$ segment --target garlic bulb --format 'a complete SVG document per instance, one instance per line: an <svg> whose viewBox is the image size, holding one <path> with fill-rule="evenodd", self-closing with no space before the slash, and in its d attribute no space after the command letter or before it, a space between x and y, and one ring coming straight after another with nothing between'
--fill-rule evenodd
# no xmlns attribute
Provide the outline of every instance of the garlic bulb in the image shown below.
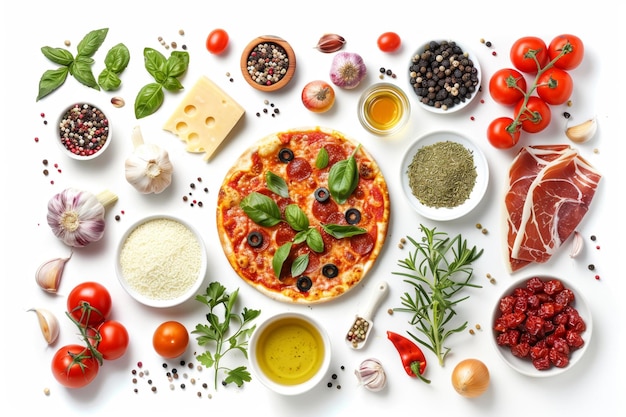
<svg viewBox="0 0 626 417"><path fill-rule="evenodd" d="M133 129L132 137L134 148L133 154L125 161L125 176L127 181L140 192L144 194L154 193L158 194L165 190L171 183L173 168L167 152L156 144L144 144L139 125Z"/></svg>
<svg viewBox="0 0 626 417"><path fill-rule="evenodd" d="M40 265L36 273L36 281L39 286L47 292L52 293L56 293L59 287L65 265L72 255L72 252L67 258L57 258L47 261Z"/></svg>
<svg viewBox="0 0 626 417"><path fill-rule="evenodd" d="M72 188L68 188L52 197L48 203L47 221L54 234L66 244L73 247L83 247L92 242L100 240L104 234L105 222L104 216L106 207L118 200L117 196L110 191L106 190L96 196L89 192Z"/></svg>
<svg viewBox="0 0 626 417"><path fill-rule="evenodd" d="M370 358L363 361L355 372L356 375L361 385L362 385L367 389L374 392L382 390L386 385L386 375L384 370L380 361L374 358Z"/></svg>
<svg viewBox="0 0 626 417"><path fill-rule="evenodd" d="M52 344L57 338L60 332L59 324L57 318L48 310L42 308L38 309L31 309L27 311L34 311L37 315L38 320L42 334L43 334L44 338L48 344Z"/></svg>
<svg viewBox="0 0 626 417"><path fill-rule="evenodd" d="M358 86L365 77L367 72L366 66L361 56L357 53L343 52L339 52L334 56L331 67L330 74L330 78L333 83L339 87L346 89L352 89Z"/></svg>

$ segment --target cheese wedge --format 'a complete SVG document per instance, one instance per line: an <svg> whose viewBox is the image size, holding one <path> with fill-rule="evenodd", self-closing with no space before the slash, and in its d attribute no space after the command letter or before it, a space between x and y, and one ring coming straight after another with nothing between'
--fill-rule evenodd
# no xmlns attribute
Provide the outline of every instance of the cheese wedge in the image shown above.
<svg viewBox="0 0 626 417"><path fill-rule="evenodd" d="M163 129L173 133L186 143L186 151L193 153L204 153L204 160L209 161L216 151L245 113L242 107L206 76L202 76L191 89L163 127Z"/></svg>

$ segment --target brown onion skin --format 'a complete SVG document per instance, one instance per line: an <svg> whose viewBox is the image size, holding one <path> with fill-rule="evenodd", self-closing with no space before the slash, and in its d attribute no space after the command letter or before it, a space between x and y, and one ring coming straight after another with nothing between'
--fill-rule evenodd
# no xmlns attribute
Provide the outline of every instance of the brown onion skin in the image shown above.
<svg viewBox="0 0 626 417"><path fill-rule="evenodd" d="M457 364L452 373L451 380L454 388L461 396L468 398L475 398L480 396L486 392L489 386L490 378L489 371L486 365L481 361L477 359L465 359Z"/></svg>

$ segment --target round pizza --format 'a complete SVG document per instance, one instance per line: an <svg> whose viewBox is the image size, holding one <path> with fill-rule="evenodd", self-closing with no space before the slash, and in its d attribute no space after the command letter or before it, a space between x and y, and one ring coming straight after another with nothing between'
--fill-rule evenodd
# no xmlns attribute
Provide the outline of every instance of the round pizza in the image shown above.
<svg viewBox="0 0 626 417"><path fill-rule="evenodd" d="M220 188L217 204L217 228L223 249L232 267L241 278L265 295L280 301L308 304L327 301L344 294L360 282L375 262L385 241L389 221L390 203L387 185L378 165L362 146L348 139L339 132L318 127L309 129L296 129L269 135L244 152L228 172Z"/></svg>

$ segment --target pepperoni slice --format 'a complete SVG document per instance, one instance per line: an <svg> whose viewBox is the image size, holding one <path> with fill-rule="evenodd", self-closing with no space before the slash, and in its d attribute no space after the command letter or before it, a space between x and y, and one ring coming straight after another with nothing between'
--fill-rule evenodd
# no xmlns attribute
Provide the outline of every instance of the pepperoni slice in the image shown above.
<svg viewBox="0 0 626 417"><path fill-rule="evenodd" d="M329 158L329 162L328 166L331 166L337 162L346 159L348 155L347 154L342 146L335 144L325 144L324 147L328 154Z"/></svg>
<svg viewBox="0 0 626 417"><path fill-rule="evenodd" d="M302 181L309 177L312 172L312 168L309 162L303 158L297 157L288 163L286 171L289 179L296 181Z"/></svg>
<svg viewBox="0 0 626 417"><path fill-rule="evenodd" d="M292 241L295 235L295 231L287 224L281 222L277 227L276 233L274 238L277 245L280 246L288 242Z"/></svg>
<svg viewBox="0 0 626 417"><path fill-rule="evenodd" d="M338 207L335 201L329 199L326 202L322 203L316 200L313 200L312 207L312 212L316 219L320 220L322 222L326 223L330 215L338 212Z"/></svg>
<svg viewBox="0 0 626 417"><path fill-rule="evenodd" d="M364 255L372 251L374 247L374 240L369 233L364 233L366 234L357 235L350 237L350 244L353 250L360 255Z"/></svg>

